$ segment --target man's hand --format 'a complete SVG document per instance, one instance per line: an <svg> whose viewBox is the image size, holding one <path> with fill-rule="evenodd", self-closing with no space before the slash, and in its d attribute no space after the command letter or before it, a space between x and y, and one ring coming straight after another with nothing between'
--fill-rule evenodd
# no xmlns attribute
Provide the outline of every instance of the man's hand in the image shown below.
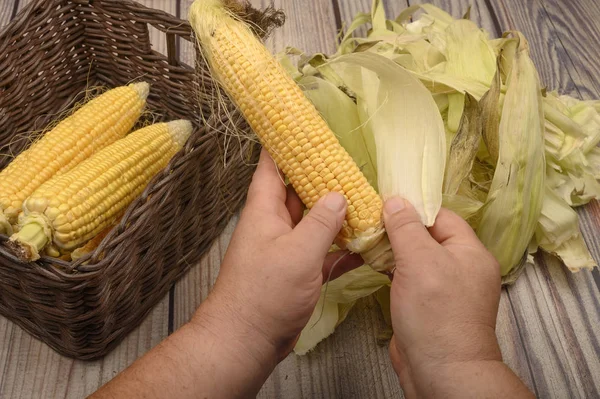
<svg viewBox="0 0 600 399"><path fill-rule="evenodd" d="M385 226L394 252L396 264L391 291L391 309L394 335L390 347L392 361L407 397L501 397L514 397L518 394L529 395L527 389L503 363L495 332L495 328L501 288L501 281L498 263L478 239L468 224L457 215L445 209L441 210L434 226L429 229L425 228L414 208L404 199L394 198L386 202L384 209Z"/></svg>
<svg viewBox="0 0 600 399"><path fill-rule="evenodd" d="M213 313L207 307L199 311L196 318L199 323L212 327L204 312L208 312L212 320L216 321L215 329L233 325L249 333L253 331L257 334L254 339L272 345L279 359L285 357L292 349L297 338L309 319L319 298L322 285L335 264L331 277L335 278L347 271L364 264L359 255L351 255L346 252L328 253L334 239L341 228L346 212L347 202L341 194L331 193L320 200L303 219L304 206L292 188L284 186L283 179L271 157L263 150L260 161L249 190L247 203L228 249L216 284L210 299L215 304Z"/></svg>

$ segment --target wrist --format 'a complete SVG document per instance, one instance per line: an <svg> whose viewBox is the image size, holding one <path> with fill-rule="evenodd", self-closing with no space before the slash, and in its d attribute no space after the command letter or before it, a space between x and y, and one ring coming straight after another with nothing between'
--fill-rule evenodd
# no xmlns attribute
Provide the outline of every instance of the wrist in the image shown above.
<svg viewBox="0 0 600 399"><path fill-rule="evenodd" d="M218 343L220 350L226 353L240 363L264 372L268 376L280 361L277 347L264 334L245 319L242 309L238 309L227 301L219 297L213 292L204 302L196 312L190 321L188 325L200 335Z"/></svg>
<svg viewBox="0 0 600 399"><path fill-rule="evenodd" d="M416 343L411 345L403 351L398 350L399 342L392 346L396 353L392 353L392 360L402 386L413 387L415 392L420 392L421 388L429 386L433 389L442 375L450 377L475 370L479 367L496 367L505 366L502 360L502 356L495 333L494 328L487 328L472 329L463 335L442 334L444 341L432 344L430 340L421 344ZM452 339L453 335L457 339Z"/></svg>

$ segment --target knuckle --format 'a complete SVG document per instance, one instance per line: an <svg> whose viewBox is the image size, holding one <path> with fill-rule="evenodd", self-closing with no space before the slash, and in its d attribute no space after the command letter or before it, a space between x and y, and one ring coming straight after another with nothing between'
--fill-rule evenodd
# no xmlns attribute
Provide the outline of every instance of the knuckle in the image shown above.
<svg viewBox="0 0 600 399"><path fill-rule="evenodd" d="M332 220L328 216L322 212L317 211L313 209L313 212L309 212L308 216L312 221L312 222L318 226L322 229L335 234L336 232L335 230L337 222Z"/></svg>
<svg viewBox="0 0 600 399"><path fill-rule="evenodd" d="M417 215L407 215L407 217L403 217L403 215L399 215L391 220L393 221L386 223L386 229L389 233L393 234L397 234L404 230L408 228L413 229L411 228L420 229L426 229Z"/></svg>

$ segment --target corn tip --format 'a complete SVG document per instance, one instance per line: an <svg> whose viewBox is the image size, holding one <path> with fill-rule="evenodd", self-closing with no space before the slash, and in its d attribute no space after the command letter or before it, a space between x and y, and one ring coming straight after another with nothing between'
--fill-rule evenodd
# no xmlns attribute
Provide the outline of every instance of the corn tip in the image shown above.
<svg viewBox="0 0 600 399"><path fill-rule="evenodd" d="M191 135L193 128L192 123L188 120L176 120L167 123L170 134L173 140L179 147L183 147L185 143Z"/></svg>
<svg viewBox="0 0 600 399"><path fill-rule="evenodd" d="M129 85L129 88L130 87L136 91L141 99L146 100L149 94L150 89L150 85L146 82L137 82L139 83L134 83Z"/></svg>
<svg viewBox="0 0 600 399"><path fill-rule="evenodd" d="M225 4L222 0L195 0L191 6L189 11L188 18L200 40L206 40L210 38L215 28L219 26L222 22L223 17L225 17L229 14L226 9Z"/></svg>

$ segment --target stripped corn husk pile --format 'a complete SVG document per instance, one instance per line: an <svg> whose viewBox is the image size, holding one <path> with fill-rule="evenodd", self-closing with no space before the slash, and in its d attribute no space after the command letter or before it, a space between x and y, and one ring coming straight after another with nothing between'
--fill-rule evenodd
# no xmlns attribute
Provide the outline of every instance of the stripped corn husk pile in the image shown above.
<svg viewBox="0 0 600 399"><path fill-rule="evenodd" d="M337 53L308 55L292 47L274 59L245 22L243 8L234 0L196 0L190 10L190 21L214 77L238 107L262 143L285 174L308 209L329 191L338 191L348 199L348 213L335 245L360 253L368 264L326 285L316 310L296 345L296 353L304 354L333 332L359 298L374 294L384 310L389 309L389 278L378 271L389 271L395 266L381 217L382 200L399 195L412 202L425 226L432 226L442 205L466 219L499 262L505 283L513 282L538 249L558 256L572 272L596 266L579 229L577 214L572 208L598 198L600 170L600 103L581 101L544 89L529 53L529 43L521 33L513 30L497 40L466 18L456 20L439 8L427 4L407 8L394 20L388 20L380 0L374 0L371 14L359 14L342 37ZM365 38L354 35L358 28L369 28ZM297 66L291 57L300 56Z"/></svg>
<svg viewBox="0 0 600 399"><path fill-rule="evenodd" d="M572 273L597 266L584 241L575 208L600 197L600 101L582 101L544 88L529 54L529 44L521 32L511 31L496 39L467 18L456 19L437 7L427 4L407 8L394 20L387 19L381 1L374 0L371 14L358 14L344 35L336 53L307 55L291 47L277 57L321 113L372 184L379 184L381 195L382 156L376 151L384 151L397 159L388 161L385 172L389 176L390 165L424 183L425 189L408 182L402 195L414 202L426 223L429 216L422 210L435 207L440 202L466 219L499 262L505 284L514 282L526 264L533 264L533 254L541 250L559 257ZM357 299L374 294L384 311L389 308L389 281L368 267L364 266L324 286L320 302L295 348L297 354L303 354L312 349L342 322ZM443 155L421 140L440 120L429 114L435 111L440 117L444 127L429 136L435 141L436 134L445 136L446 151ZM382 129L390 129L404 144L390 148L368 144L380 137ZM445 165L443 175L419 166L428 163ZM353 34L366 27L366 38ZM292 56L300 56L296 67ZM435 110L427 103L435 102Z"/></svg>

